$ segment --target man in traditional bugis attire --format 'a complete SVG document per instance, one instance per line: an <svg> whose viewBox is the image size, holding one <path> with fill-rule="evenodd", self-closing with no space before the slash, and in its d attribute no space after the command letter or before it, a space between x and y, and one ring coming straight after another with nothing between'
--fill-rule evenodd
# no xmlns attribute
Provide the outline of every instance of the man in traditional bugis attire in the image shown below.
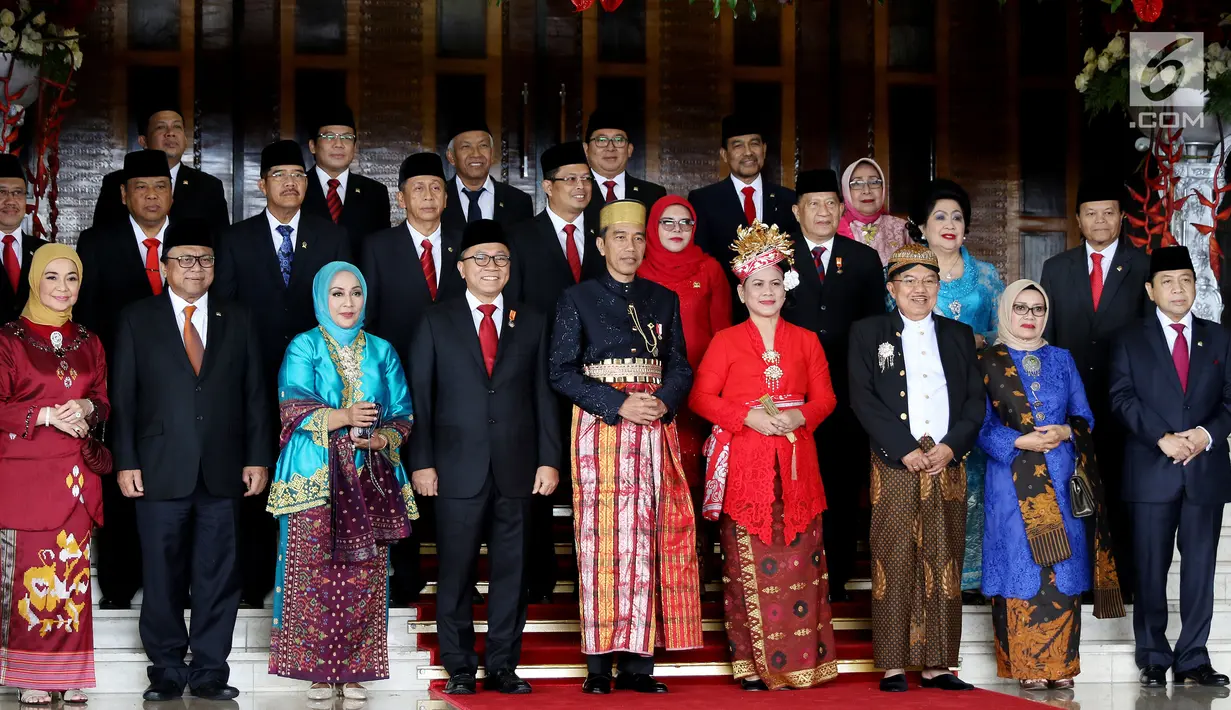
<svg viewBox="0 0 1231 710"><path fill-rule="evenodd" d="M700 603L693 508L683 470L673 416L687 396L693 378L684 347L678 297L668 289L635 276L645 254L646 206L631 199L609 202L601 212L597 245L607 264L603 275L568 288L559 300L550 356L551 386L574 403L570 443L574 517L579 574L582 652L588 655L589 673L582 692L604 694L611 691L613 654L621 651L615 688L660 694L668 689L652 677L655 645L674 651L702 646Z"/></svg>

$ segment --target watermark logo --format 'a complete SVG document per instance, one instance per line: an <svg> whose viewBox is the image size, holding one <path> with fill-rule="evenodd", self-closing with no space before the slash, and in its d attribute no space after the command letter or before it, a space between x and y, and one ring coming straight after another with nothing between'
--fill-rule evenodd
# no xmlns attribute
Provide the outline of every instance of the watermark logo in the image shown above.
<svg viewBox="0 0 1231 710"><path fill-rule="evenodd" d="M1129 103L1133 117L1130 126L1143 129L1178 129L1204 126L1205 78L1203 33L1133 32L1130 36L1129 71L1128 76Z"/></svg>

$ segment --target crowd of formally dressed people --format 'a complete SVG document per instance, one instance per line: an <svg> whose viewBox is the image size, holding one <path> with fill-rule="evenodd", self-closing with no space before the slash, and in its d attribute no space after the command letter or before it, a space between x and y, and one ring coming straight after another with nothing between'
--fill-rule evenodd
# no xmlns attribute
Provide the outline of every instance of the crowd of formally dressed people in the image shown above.
<svg viewBox="0 0 1231 710"><path fill-rule="evenodd" d="M490 177L495 142L481 121L457 125L445 155L413 153L400 164L395 201L407 219L391 228L388 187L350 171L359 141L352 112L333 106L316 121L309 169L299 143L277 140L262 151L259 184L266 209L231 226L220 182L179 162L186 144L182 115L164 106L140 119L140 149L104 180L93 224L71 249L21 233L27 178L17 157L0 155L0 432L0 488L0 536L0 683L19 688L23 704L83 703L93 682L92 583L100 584L102 609L126 609L141 588L140 639L149 658L147 700L235 698L227 663L238 610L273 604L269 673L305 681L310 699L365 699L363 683L389 677L388 606L416 603L430 578L418 555L422 541L436 540L436 620L448 694L477 692L474 604L487 604L484 689L520 695L532 689L517 673L528 604L550 600L558 580L550 498L559 487L571 493L582 650L589 660L584 693L667 692L654 675L654 650L700 648L706 550L721 547L724 613L734 679L747 691L817 687L839 674L832 604L848 601L860 542L869 546L874 654L884 692L908 691L907 668L922 668L922 688L970 690L956 675L964 602L991 604L998 673L1029 690L1070 687L1078 674L1083 597L1099 619L1122 616L1132 600L1140 682L1227 685L1206 652L1222 506L1231 494L1231 339L1220 325L1193 317L1196 273L1184 247L1141 252L1121 237L1123 181L1099 176L1082 181L1076 216L1084 244L1048 259L1041 280L1005 284L994 266L971 256L972 202L960 184L935 179L905 220L888 213L886 175L873 160L797 174L793 191L763 178L767 147L756 116L724 118L718 155L731 176L681 198L625 172L633 147L622 115L596 111L582 141L553 146L539 157L546 208L534 216L531 196ZM1167 578L1178 533L1183 630L1174 650L1167 640ZM486 600L476 588L478 555L487 544L490 576Z"/></svg>

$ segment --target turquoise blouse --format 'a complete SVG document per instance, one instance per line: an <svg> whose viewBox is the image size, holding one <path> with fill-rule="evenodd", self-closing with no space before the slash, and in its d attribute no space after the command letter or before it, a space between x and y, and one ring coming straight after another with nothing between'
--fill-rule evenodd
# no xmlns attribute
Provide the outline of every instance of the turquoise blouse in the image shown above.
<svg viewBox="0 0 1231 710"><path fill-rule="evenodd" d="M957 320L970 326L976 334L982 334L988 343L994 342L998 334L998 304L1005 287L1001 277L993 264L975 259L963 246L960 251L964 262L963 276L949 283L941 279L935 314Z"/></svg>

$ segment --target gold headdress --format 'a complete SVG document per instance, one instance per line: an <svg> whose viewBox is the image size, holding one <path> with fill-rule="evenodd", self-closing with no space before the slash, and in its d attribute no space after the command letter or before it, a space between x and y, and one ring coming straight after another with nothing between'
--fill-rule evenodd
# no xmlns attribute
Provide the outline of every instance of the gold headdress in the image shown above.
<svg viewBox="0 0 1231 710"><path fill-rule="evenodd" d="M794 245L792 239L775 225L768 226L757 219L751 226L738 229L736 241L730 247L737 255L732 261L733 272L742 281L755 272L783 261L787 261L787 266L784 270L784 286L788 291L799 284L799 275L793 270L794 258Z"/></svg>
<svg viewBox="0 0 1231 710"><path fill-rule="evenodd" d="M912 243L899 248L893 253L888 262L887 269L887 276L890 280L897 274L917 266L922 266L939 273L939 266L937 258L931 250L924 246Z"/></svg>
<svg viewBox="0 0 1231 710"><path fill-rule="evenodd" d="M608 203L600 210L600 229L605 228L617 223L632 223L644 226L647 220L645 203L631 199L622 199Z"/></svg>

